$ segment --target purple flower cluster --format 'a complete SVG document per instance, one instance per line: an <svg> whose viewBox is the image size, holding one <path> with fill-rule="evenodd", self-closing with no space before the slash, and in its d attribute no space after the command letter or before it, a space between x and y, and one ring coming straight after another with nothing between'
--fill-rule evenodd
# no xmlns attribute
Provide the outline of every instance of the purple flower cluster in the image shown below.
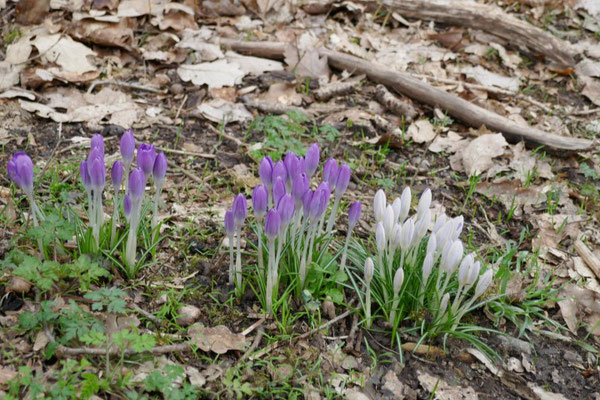
<svg viewBox="0 0 600 400"><path fill-rule="evenodd" d="M281 160L275 161L269 156L262 158L259 167L259 176L262 184L255 187L252 193L253 212L259 228L258 243L258 262L260 269L264 267L262 235L263 228L268 244L267 293L267 307L270 312L272 291L278 280L278 266L281 260L282 250L287 246L295 251L300 260L299 277L299 285L303 287L308 267L312 264L312 255L318 235L331 234L341 199L348 187L351 176L351 168L345 163L339 163L331 157L325 161L320 175L321 181L312 187L311 180L319 168L321 154L318 144L314 143L309 148L304 157L291 152L286 153ZM240 235L239 220L231 216L235 213L235 206L225 214L225 226L228 236L232 239L234 234ZM359 201L350 206L348 236L358 221L362 207ZM329 218L326 229L324 223L329 209Z"/></svg>

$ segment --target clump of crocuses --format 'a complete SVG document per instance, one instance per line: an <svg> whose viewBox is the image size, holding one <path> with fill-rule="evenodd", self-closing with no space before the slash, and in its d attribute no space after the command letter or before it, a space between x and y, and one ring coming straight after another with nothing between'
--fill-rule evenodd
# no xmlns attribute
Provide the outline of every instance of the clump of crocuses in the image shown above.
<svg viewBox="0 0 600 400"><path fill-rule="evenodd" d="M325 161L320 177L320 182L311 183L311 178L316 175L320 162L320 147L315 143L309 147L304 157L289 151L281 160L275 161L268 155L261 160L258 170L262 184L255 187L252 194L252 203L258 240L257 251L257 262L260 274L264 278L265 308L271 313L280 283L280 272L284 270L293 275L288 282L295 282L297 294L305 287L308 272L315 261L314 257L326 246L326 241L320 239L331 236L338 213L338 209L351 177L350 167L331 158ZM236 287L241 288L240 239L242 225L246 216L244 196L240 194L236 197L232 208L225 213L225 228L230 244L230 282L236 277ZM360 217L361 205L357 201L350 208L346 245L342 251L340 267L343 270L346 260L347 244L352 230ZM237 237L236 262L234 266L233 241ZM236 207L236 203L241 204L244 197L244 207ZM284 260L284 254L289 255Z"/></svg>
<svg viewBox="0 0 600 400"><path fill-rule="evenodd" d="M116 243L120 209L119 205L122 201L126 221L129 222L129 232L125 248L124 260L130 276L136 258L137 234L140 224L141 212L147 180L151 176L155 189L152 223L154 241L156 233L155 229L158 221L158 204L167 169L167 159L163 152L157 154L153 145L142 143L137 150L137 166L133 165L136 146L136 142L132 131L126 130L120 140L120 151L121 159L114 162L111 168L111 181L113 189L113 207L110 242L112 248ZM80 165L81 180L85 189L88 200L88 215L97 249L102 247L100 236L104 215L102 198L105 185L106 174L104 141L101 135L97 134L91 138L89 155ZM123 178L125 178L124 194L122 197Z"/></svg>
<svg viewBox="0 0 600 400"><path fill-rule="evenodd" d="M445 325L449 329L454 330L466 312L472 309L473 304L487 289L492 282L493 272L490 268L481 275L481 265L473 252L464 256L464 247L459 237L463 229L464 221L462 216L450 218L443 214L433 221L430 207L432 199L431 191L427 189L422 193L414 214L410 216L412 205L412 195L410 187L406 187L399 198L388 204L385 193L380 189L374 197L373 203L375 222L374 233L376 253L364 264L364 281L367 286L364 313L367 326L371 323L370 291L375 291L381 316L391 325L396 327L404 317L427 313L433 325ZM373 276L366 268L375 265ZM474 285L476 289L471 293Z"/></svg>

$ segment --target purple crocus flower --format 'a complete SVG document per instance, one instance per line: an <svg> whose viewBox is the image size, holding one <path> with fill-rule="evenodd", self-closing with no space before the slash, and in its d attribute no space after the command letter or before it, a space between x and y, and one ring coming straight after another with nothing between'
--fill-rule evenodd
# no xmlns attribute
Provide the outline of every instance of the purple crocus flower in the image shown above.
<svg viewBox="0 0 600 400"><path fill-rule="evenodd" d="M129 193L125 195L123 199L123 207L126 218L129 218L131 211L132 206L130 194Z"/></svg>
<svg viewBox="0 0 600 400"><path fill-rule="evenodd" d="M323 169L323 177L322 175L323 180L329 183L330 188L334 188L336 183L338 172L338 167L337 162L334 158L329 158L325 163Z"/></svg>
<svg viewBox="0 0 600 400"><path fill-rule="evenodd" d="M135 138L131 130L126 130L123 134L120 140L120 150L123 160L126 165L130 165L133 160L135 149Z"/></svg>
<svg viewBox="0 0 600 400"><path fill-rule="evenodd" d="M306 153L305 158L305 167L306 173L310 179L314 173L317 169L319 164L320 158L320 151L319 147L317 143L313 143L309 148Z"/></svg>
<svg viewBox="0 0 600 400"><path fill-rule="evenodd" d="M265 156L260 162L259 171L259 175L262 182L268 188L272 187L273 181L273 161L269 156Z"/></svg>
<svg viewBox="0 0 600 400"><path fill-rule="evenodd" d="M91 186L91 179L89 174L88 171L87 161L83 160L80 164L80 176L83 184L86 191L90 190Z"/></svg>
<svg viewBox="0 0 600 400"><path fill-rule="evenodd" d="M300 173L295 176L292 181L292 194L294 198L297 208L301 204L303 195L309 188L310 182L308 176L304 173Z"/></svg>
<svg viewBox="0 0 600 400"><path fill-rule="evenodd" d="M167 160L166 156L164 152L160 152L156 157L154 162L152 175L154 180L155 186L161 186L164 181L166 175L167 165Z"/></svg>
<svg viewBox="0 0 600 400"><path fill-rule="evenodd" d="M274 164L273 169L273 173L272 177L273 181L273 185L278 177L282 179L284 183L287 181L288 176L287 169L283 161L279 160Z"/></svg>
<svg viewBox="0 0 600 400"><path fill-rule="evenodd" d="M103 137L99 134L96 134L92 136L90 143L90 148L93 149L97 149L100 153L104 155L105 150L105 146Z"/></svg>
<svg viewBox="0 0 600 400"><path fill-rule="evenodd" d="M232 237L234 235L235 231L235 220L233 211L231 209L226 211L224 219L225 230L228 236ZM230 243L230 247L232 247L234 243Z"/></svg>
<svg viewBox="0 0 600 400"><path fill-rule="evenodd" d="M144 172L145 176L149 176L153 174L153 169L156 156L156 151L153 145L144 143L139 146L137 153L137 164L140 169Z"/></svg>
<svg viewBox="0 0 600 400"><path fill-rule="evenodd" d="M279 176L274 179L273 184L273 189L272 187L274 205L277 205L280 199L286 194L286 190L285 181Z"/></svg>
<svg viewBox="0 0 600 400"><path fill-rule="evenodd" d="M106 176L106 171L103 157L97 155L92 158L88 158L87 165L88 172L90 179L91 187L97 190L102 188L105 186ZM97 150L95 149L91 152L93 153Z"/></svg>
<svg viewBox="0 0 600 400"><path fill-rule="evenodd" d="M277 206L277 210L280 216L281 222L281 226L285 229L290 222L293 216L295 210L295 206L294 199L291 194L286 194L279 201Z"/></svg>
<svg viewBox="0 0 600 400"><path fill-rule="evenodd" d="M143 196L145 188L145 178L146 180L145 174L143 170L139 168L134 168L131 172L129 176L129 192L132 198L132 201L136 201L140 200Z"/></svg>
<svg viewBox="0 0 600 400"><path fill-rule="evenodd" d="M349 230L352 230L354 228L360 217L362 209L362 205L360 201L356 201L351 205L349 210L348 212L348 216Z"/></svg>
<svg viewBox="0 0 600 400"><path fill-rule="evenodd" d="M300 174L301 173L305 173L306 175L306 169L305 158L301 156L299 156L297 157L298 161L298 166Z"/></svg>
<svg viewBox="0 0 600 400"><path fill-rule="evenodd" d="M304 194L302 197L302 202L303 212L305 216L308 216L310 212L310 205L311 205L314 194L313 190L308 189Z"/></svg>
<svg viewBox="0 0 600 400"><path fill-rule="evenodd" d="M350 180L351 174L351 170L349 166L344 162L339 168L337 177L335 185L335 193L336 197L341 197L345 192L348 186Z"/></svg>
<svg viewBox="0 0 600 400"><path fill-rule="evenodd" d="M276 209L270 209L266 215L265 222L265 233L267 237L271 240L275 239L279 233L281 223L281 219L279 214Z"/></svg>
<svg viewBox="0 0 600 400"><path fill-rule="evenodd" d="M329 201L330 193L329 185L325 181L319 185L319 186L315 192L312 199L310 207L310 214L313 219L317 219L321 217L326 209Z"/></svg>
<svg viewBox="0 0 600 400"><path fill-rule="evenodd" d="M7 171L10 179L20 188L25 192L29 193L33 191L33 163L30 157L26 154L22 152L17 152L12 157L7 166Z"/></svg>
<svg viewBox="0 0 600 400"><path fill-rule="evenodd" d="M240 229L246 218L247 214L247 201L244 195L239 193L234 200L232 209L237 229Z"/></svg>
<svg viewBox="0 0 600 400"><path fill-rule="evenodd" d="M287 180L292 182L296 175L301 172L300 166L300 162L298 156L292 152L288 152L284 158L284 164L286 168L287 174Z"/></svg>
<svg viewBox="0 0 600 400"><path fill-rule="evenodd" d="M252 201L254 213L257 220L262 221L262 219L265 215L267 210L268 204L268 189L263 185L258 185L254 187L252 195Z"/></svg>
<svg viewBox="0 0 600 400"><path fill-rule="evenodd" d="M111 178L113 187L116 192L120 189L123 177L124 169L123 163L119 160L118 160L113 163L113 165L111 169Z"/></svg>

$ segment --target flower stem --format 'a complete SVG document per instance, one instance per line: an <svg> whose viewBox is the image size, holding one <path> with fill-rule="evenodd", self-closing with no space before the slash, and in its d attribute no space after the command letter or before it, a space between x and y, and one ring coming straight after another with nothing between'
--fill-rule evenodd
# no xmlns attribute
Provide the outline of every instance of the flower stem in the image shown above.
<svg viewBox="0 0 600 400"><path fill-rule="evenodd" d="M349 245L351 234L351 230L348 230L342 254L342 258L340 264L340 271L344 271L345 269L346 262L347 256L347 252Z"/></svg>
<svg viewBox="0 0 600 400"><path fill-rule="evenodd" d="M341 197L336 196L334 202L333 207L329 216L329 217L326 229L326 234L328 235L330 234L332 229L335 222L335 219L339 205L341 198Z"/></svg>
<svg viewBox="0 0 600 400"><path fill-rule="evenodd" d="M119 203L119 199L120 197L118 191L116 191L115 194L113 204L113 211L112 220L111 235L110 244L111 248L115 246L114 245L116 240L116 230L119 219L119 211L118 207Z"/></svg>
<svg viewBox="0 0 600 400"><path fill-rule="evenodd" d="M231 286L234 282L234 255L233 251L234 243L234 236L233 234L228 236L229 258L229 283Z"/></svg>
<svg viewBox="0 0 600 400"><path fill-rule="evenodd" d="M270 239L268 244L269 254L267 275L266 292L266 302L267 312L272 315L272 310L273 288L274 284L273 279L274 275L273 273L275 257L275 248L274 239Z"/></svg>
<svg viewBox="0 0 600 400"><path fill-rule="evenodd" d="M241 295L242 293L242 277L241 254L241 229L237 229L237 244L236 265L235 269L236 281L236 287L238 291L238 294Z"/></svg>

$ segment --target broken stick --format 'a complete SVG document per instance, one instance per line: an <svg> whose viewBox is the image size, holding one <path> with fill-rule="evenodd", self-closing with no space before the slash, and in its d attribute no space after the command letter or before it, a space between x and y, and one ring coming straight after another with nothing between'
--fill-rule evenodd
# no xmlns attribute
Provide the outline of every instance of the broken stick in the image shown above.
<svg viewBox="0 0 600 400"><path fill-rule="evenodd" d="M349 71L355 74L366 74L368 78L415 100L445 110L454 117L471 126L478 128L484 125L489 129L501 132L509 142L515 143L523 141L532 146L544 146L555 154L565 156L573 152L592 150L593 141L583 139L556 135L531 127L520 125L500 115L471 103L455 95L436 88L413 77L409 74L390 70L377 64L346 54L326 49L319 49L320 55L328 58L329 65L335 68ZM252 55L282 59L285 47L285 43L273 42L247 42L221 38L220 44L235 51Z"/></svg>
<svg viewBox="0 0 600 400"><path fill-rule="evenodd" d="M575 59L577 52L570 43L560 39L545 31L525 21L519 19L505 12L498 7L470 1L452 0L382 0L382 4L405 17L430 20L447 24L467 27L484 31L504 39L516 47L527 48L534 54L542 55L564 67L572 67L576 64Z"/></svg>

